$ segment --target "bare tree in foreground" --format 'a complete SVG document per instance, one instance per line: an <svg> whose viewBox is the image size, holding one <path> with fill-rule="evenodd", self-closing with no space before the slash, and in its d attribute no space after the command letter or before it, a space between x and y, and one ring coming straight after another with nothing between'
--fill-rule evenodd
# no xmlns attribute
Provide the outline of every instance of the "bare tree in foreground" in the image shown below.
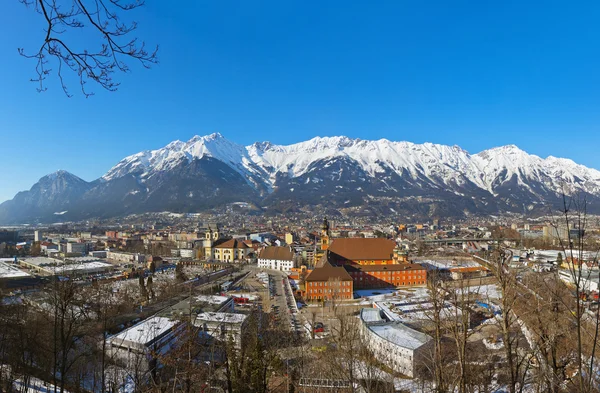
<svg viewBox="0 0 600 393"><path fill-rule="evenodd" d="M575 384L578 391L587 392L597 391L598 381L598 366L597 353L599 332L600 310L593 312L586 310L584 299L590 290L591 267L598 264L598 257L599 249L597 245L587 252L586 234L588 222L587 209L587 201L584 195L576 194L569 196L563 191L561 217L554 219L552 223L561 251L566 255L567 271L572 289L574 307L569 308L573 312L567 313L575 327L576 340L575 345L575 364L577 368L577 376L571 382ZM565 302L564 297L558 297L561 302Z"/></svg>
<svg viewBox="0 0 600 393"><path fill-rule="evenodd" d="M143 5L144 1L132 0L18 0L23 4L35 10L43 19L45 23L43 41L37 50L31 51L21 48L17 49L22 56L36 60L35 76L32 81L38 83L38 92L47 90L45 82L53 70L51 64L57 67L56 71L63 90L67 96L71 96L63 75L63 67L77 73L82 93L87 97L94 94L86 88L87 81L92 81L109 91L116 91L120 83L113 80L114 71L129 72L129 67L124 61L128 59L138 61L145 69L156 63L158 47L149 51L144 44L130 34L137 28L137 22L123 19L124 14ZM70 37L91 34L98 36L100 43L97 48L80 48Z"/></svg>

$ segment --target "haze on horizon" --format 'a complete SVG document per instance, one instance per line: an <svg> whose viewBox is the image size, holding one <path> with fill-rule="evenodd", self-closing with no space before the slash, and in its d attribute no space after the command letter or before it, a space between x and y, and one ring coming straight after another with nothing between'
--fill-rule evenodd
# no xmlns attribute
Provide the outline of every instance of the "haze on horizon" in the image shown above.
<svg viewBox="0 0 600 393"><path fill-rule="evenodd" d="M78 95L67 99L56 80L50 81L47 92L38 94L30 80L35 65L17 54L16 48L34 46L40 39L33 13L16 1L6 3L0 30L7 39L0 42L3 53L0 98L0 148L5 170L0 173L0 202L30 188L40 177L62 168L88 181L98 178L125 156L144 150L157 149L176 139L184 140L217 131L242 146L268 140L275 144L289 144L320 136L344 135L353 138L435 143L459 146L473 154L500 145L514 144L531 154L570 158L580 164L600 169L600 162L595 147L600 140L597 130L600 120L598 88L600 57L596 50L600 31L594 27L600 15L600 3L591 3L565 6L558 2L484 4L435 2L427 5L390 2L374 6L332 2L325 6L316 2L275 2L226 4L201 1L175 7L168 3L151 1L134 15L139 24L138 37L160 45L160 64L148 70L133 66L130 74L118 76L122 84L115 94L95 89L96 95L88 99Z"/></svg>

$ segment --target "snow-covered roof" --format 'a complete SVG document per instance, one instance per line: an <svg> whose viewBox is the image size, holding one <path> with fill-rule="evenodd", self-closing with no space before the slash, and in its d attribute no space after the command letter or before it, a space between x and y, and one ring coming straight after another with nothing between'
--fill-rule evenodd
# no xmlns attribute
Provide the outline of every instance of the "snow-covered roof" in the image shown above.
<svg viewBox="0 0 600 393"><path fill-rule="evenodd" d="M424 345L432 339L430 336L412 329L401 323L389 323L391 324L367 326L373 333L403 348L414 350Z"/></svg>
<svg viewBox="0 0 600 393"><path fill-rule="evenodd" d="M132 342L144 345L150 343L170 330L177 324L177 321L173 321L167 318L161 317L151 317L117 334L109 339L113 342L118 343L121 341L125 341Z"/></svg>
<svg viewBox="0 0 600 393"><path fill-rule="evenodd" d="M220 322L234 324L243 323L247 317L247 315L241 314L228 313L220 312L206 312L198 314L196 321L201 322Z"/></svg>
<svg viewBox="0 0 600 393"><path fill-rule="evenodd" d="M1 261L0 262L0 279L15 278L19 278L28 277L31 275L19 269L15 266L5 262Z"/></svg>
<svg viewBox="0 0 600 393"><path fill-rule="evenodd" d="M385 321L381 314L381 310L374 308L363 308L361 311L360 316L361 320L365 323L369 324L370 323L380 322Z"/></svg>
<svg viewBox="0 0 600 393"><path fill-rule="evenodd" d="M77 271L80 272L88 271L107 270L113 267L111 264L103 262L89 262L87 263L68 263L59 265L54 267L46 268L47 270L54 271L54 273L63 274L61 273Z"/></svg>
<svg viewBox="0 0 600 393"><path fill-rule="evenodd" d="M200 302L204 302L215 305L219 305L229 300L229 297L224 296L212 295L200 295L196 297L196 301Z"/></svg>
<svg viewBox="0 0 600 393"><path fill-rule="evenodd" d="M59 259L44 257L33 257L29 258L20 258L19 261L21 261L31 265L40 266L48 266L57 265L62 263L63 262Z"/></svg>
<svg viewBox="0 0 600 393"><path fill-rule="evenodd" d="M86 263L95 262L103 262L96 257L90 256L83 256L81 257L70 257L68 258L68 262Z"/></svg>

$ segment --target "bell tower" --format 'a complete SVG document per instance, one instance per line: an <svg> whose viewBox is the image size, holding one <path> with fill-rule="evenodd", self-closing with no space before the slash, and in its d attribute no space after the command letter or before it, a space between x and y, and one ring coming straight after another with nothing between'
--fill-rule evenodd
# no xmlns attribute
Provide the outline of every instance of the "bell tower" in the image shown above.
<svg viewBox="0 0 600 393"><path fill-rule="evenodd" d="M321 250L325 252L328 248L330 243L330 229L329 224L327 218L324 218L323 222L321 226Z"/></svg>

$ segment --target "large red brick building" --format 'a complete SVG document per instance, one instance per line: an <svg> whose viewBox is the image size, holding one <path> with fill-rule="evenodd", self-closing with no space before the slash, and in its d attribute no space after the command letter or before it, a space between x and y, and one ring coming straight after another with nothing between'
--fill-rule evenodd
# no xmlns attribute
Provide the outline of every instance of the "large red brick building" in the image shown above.
<svg viewBox="0 0 600 393"><path fill-rule="evenodd" d="M312 270L305 279L305 299L312 300L353 299L353 279L349 274L344 267L336 267L326 262L323 265Z"/></svg>
<svg viewBox="0 0 600 393"><path fill-rule="evenodd" d="M322 228L322 243L321 247L323 255L317 267L329 264L334 267L342 267L347 271L353 282L353 288L360 289L407 286L420 286L426 284L427 272L423 266L409 262L406 252L399 249L395 241L383 238L337 238L330 240L328 223L325 219Z"/></svg>

